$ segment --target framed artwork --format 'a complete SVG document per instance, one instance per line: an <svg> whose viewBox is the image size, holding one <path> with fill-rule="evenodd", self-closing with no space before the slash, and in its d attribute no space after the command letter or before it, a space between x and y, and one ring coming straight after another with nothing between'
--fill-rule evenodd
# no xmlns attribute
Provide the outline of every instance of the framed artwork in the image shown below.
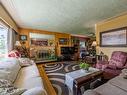
<svg viewBox="0 0 127 95"><path fill-rule="evenodd" d="M67 45L68 41L68 39L66 38L59 38L59 44L62 45Z"/></svg>
<svg viewBox="0 0 127 95"><path fill-rule="evenodd" d="M103 47L123 47L127 46L127 27L122 27L124 28L112 29L114 30L105 31L100 33L100 46Z"/></svg>
<svg viewBox="0 0 127 95"><path fill-rule="evenodd" d="M25 41L27 40L27 35L20 35L20 40Z"/></svg>
<svg viewBox="0 0 127 95"><path fill-rule="evenodd" d="M31 45L36 46L48 46L48 40L47 39L43 39L37 38L38 39L31 38Z"/></svg>

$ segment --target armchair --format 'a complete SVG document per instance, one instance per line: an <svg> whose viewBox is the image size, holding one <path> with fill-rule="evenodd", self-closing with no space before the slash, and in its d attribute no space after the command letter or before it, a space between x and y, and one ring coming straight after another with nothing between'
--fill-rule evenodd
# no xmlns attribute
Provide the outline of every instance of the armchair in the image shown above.
<svg viewBox="0 0 127 95"><path fill-rule="evenodd" d="M109 61L105 61L101 60L103 61L98 61L96 65L96 68L100 69L104 71L104 77L105 79L109 79L113 78L118 75L120 74L122 69L127 68L127 52L118 51L114 51L112 54L112 55Z"/></svg>

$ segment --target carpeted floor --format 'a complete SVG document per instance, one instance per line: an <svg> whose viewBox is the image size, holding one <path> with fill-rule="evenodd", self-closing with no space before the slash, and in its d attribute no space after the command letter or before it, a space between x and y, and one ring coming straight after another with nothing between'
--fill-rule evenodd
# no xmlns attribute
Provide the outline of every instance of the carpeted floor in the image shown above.
<svg viewBox="0 0 127 95"><path fill-rule="evenodd" d="M72 95L72 92L68 89L67 85L66 87L64 83L65 79L65 73L76 70L80 69L79 68L79 64L78 66L77 62L59 62L61 63L47 64L43 67L45 67L46 75L47 73L48 77L52 84L55 89L55 91L56 91L58 95Z"/></svg>
<svg viewBox="0 0 127 95"><path fill-rule="evenodd" d="M78 63L74 61L75 62L58 62L51 64L45 64L44 67L47 75L57 94L58 95L73 95L72 93L65 84L64 81L65 83L65 74L69 72L74 71L79 69L79 65ZM83 87L81 88L82 92L82 93L86 90L91 88L93 89L105 83L106 82L108 81L106 80L96 80L90 84L90 87L86 85L85 84L85 88Z"/></svg>

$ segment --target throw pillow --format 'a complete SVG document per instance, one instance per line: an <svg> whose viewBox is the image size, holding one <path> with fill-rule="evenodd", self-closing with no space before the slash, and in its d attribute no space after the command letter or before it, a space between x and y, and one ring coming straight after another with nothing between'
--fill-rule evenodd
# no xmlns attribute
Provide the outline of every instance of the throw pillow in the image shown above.
<svg viewBox="0 0 127 95"><path fill-rule="evenodd" d="M33 60L28 59L30 58L19 58L20 64L22 67L32 65L34 63Z"/></svg>
<svg viewBox="0 0 127 95"><path fill-rule="evenodd" d="M13 50L9 52L8 57L12 57L17 58L21 57L21 55L17 50Z"/></svg>
<svg viewBox="0 0 127 95"><path fill-rule="evenodd" d="M13 86L10 82L6 80L0 79L0 95L21 95L22 93L26 91L26 90L21 88L19 89Z"/></svg>

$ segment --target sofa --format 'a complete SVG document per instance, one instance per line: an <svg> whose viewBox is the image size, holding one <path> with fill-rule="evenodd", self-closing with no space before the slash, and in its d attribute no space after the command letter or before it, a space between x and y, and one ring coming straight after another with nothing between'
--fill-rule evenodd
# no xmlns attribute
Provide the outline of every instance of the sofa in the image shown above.
<svg viewBox="0 0 127 95"><path fill-rule="evenodd" d="M89 90L85 91L83 95L127 95L127 79L123 78L123 75L120 74L120 75L110 80L106 83L96 88L97 89Z"/></svg>
<svg viewBox="0 0 127 95"><path fill-rule="evenodd" d="M114 78L114 77L119 75L121 72L121 70L127 68L127 52L119 51L114 51L111 56L110 60L108 61L104 61L102 60L97 62L96 67L96 68L100 69L104 71L104 77L105 79L109 79Z"/></svg>
<svg viewBox="0 0 127 95"><path fill-rule="evenodd" d="M33 61L29 61L32 63L23 66L21 62L16 58L5 58L1 60L0 61L0 79L10 80L8 81L10 82L17 88L22 88L26 90L20 95L47 95L45 89L45 87L44 87L42 78L41 78L38 70L36 65ZM2 70L5 70L5 72L2 72ZM10 73L5 73L6 71Z"/></svg>

